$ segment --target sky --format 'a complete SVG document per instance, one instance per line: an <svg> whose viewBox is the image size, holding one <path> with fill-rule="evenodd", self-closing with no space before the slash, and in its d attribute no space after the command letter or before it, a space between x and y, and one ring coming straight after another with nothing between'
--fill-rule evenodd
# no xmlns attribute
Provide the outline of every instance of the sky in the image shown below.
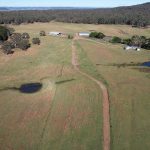
<svg viewBox="0 0 150 150"><path fill-rule="evenodd" d="M0 7L7 6L20 7L18 6L29 7L61 7L110 7L123 6L127 6L132 5L139 4L147 2L150 2L147 0L0 0Z"/></svg>

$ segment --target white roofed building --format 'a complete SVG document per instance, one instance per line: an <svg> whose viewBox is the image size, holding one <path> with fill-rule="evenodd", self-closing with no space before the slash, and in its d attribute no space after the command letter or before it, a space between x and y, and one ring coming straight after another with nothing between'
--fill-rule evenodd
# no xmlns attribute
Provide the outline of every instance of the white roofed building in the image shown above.
<svg viewBox="0 0 150 150"><path fill-rule="evenodd" d="M79 32L79 36L88 37L90 36L90 32Z"/></svg>
<svg viewBox="0 0 150 150"><path fill-rule="evenodd" d="M49 35L54 36L58 36L63 34L60 32L49 32Z"/></svg>

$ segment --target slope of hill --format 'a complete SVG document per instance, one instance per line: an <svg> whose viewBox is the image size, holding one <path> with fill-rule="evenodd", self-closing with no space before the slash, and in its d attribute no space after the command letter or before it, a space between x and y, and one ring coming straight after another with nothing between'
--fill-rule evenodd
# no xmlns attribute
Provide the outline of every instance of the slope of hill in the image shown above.
<svg viewBox="0 0 150 150"><path fill-rule="evenodd" d="M150 23L150 3L146 3L138 5L122 7L111 8L107 8L89 9L91 8L86 9L80 8L73 9L57 8L48 10L44 10L47 8L41 8L41 10L31 10L9 11L1 11L0 14L0 23L14 23L18 24L26 22L26 23L39 22L48 22L53 20L62 22L79 23L100 24L124 24L142 26L149 25Z"/></svg>
<svg viewBox="0 0 150 150"><path fill-rule="evenodd" d="M8 8L4 7L0 7L0 11L4 11L9 10Z"/></svg>

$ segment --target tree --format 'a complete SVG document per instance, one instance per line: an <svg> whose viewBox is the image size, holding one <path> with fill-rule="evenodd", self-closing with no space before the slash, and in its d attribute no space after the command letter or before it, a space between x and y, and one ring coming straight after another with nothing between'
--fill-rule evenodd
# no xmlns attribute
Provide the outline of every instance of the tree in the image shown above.
<svg viewBox="0 0 150 150"><path fill-rule="evenodd" d="M7 26L5 26L6 28L9 32L9 36L11 36L15 31L15 29L11 27Z"/></svg>
<svg viewBox="0 0 150 150"><path fill-rule="evenodd" d="M40 36L46 36L46 35L45 31L40 31Z"/></svg>
<svg viewBox="0 0 150 150"><path fill-rule="evenodd" d="M18 43L18 48L22 49L23 50L27 50L30 46L29 40L23 39Z"/></svg>
<svg viewBox="0 0 150 150"><path fill-rule="evenodd" d="M90 35L90 37L95 38L102 39L106 36L102 33L100 32L91 32Z"/></svg>
<svg viewBox="0 0 150 150"><path fill-rule="evenodd" d="M30 37L28 33L23 33L21 36L22 39L30 39Z"/></svg>
<svg viewBox="0 0 150 150"><path fill-rule="evenodd" d="M40 39L38 38L33 38L32 41L33 44L36 44L40 45Z"/></svg>
<svg viewBox="0 0 150 150"><path fill-rule="evenodd" d="M116 36L114 36L110 42L113 43L121 43L122 39Z"/></svg>
<svg viewBox="0 0 150 150"><path fill-rule="evenodd" d="M22 35L19 33L13 33L10 37L11 42L12 42L16 49L17 47L18 49L19 44L22 39Z"/></svg>
<svg viewBox="0 0 150 150"><path fill-rule="evenodd" d="M136 36L132 36L131 41L131 42L133 46L137 46L141 47L146 41L146 37L145 36L141 36L135 35Z"/></svg>
<svg viewBox="0 0 150 150"><path fill-rule="evenodd" d="M0 40L3 41L7 40L9 35L9 31L6 27L2 26L0 26Z"/></svg>
<svg viewBox="0 0 150 150"><path fill-rule="evenodd" d="M150 50L150 38L149 38L147 39L146 39L145 43L142 44L141 47L142 48L149 50Z"/></svg>

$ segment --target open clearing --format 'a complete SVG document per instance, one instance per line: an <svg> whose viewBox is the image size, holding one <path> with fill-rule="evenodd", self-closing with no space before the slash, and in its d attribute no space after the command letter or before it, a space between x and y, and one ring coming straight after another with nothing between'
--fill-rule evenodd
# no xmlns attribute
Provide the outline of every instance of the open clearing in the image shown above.
<svg viewBox="0 0 150 150"><path fill-rule="evenodd" d="M12 55L7 56L0 53L0 132L0 150L64 150L101 150L103 145L103 121L102 94L98 85L87 77L80 74L74 69L71 63L72 53L72 41L65 38L45 36L47 37L41 37L41 46L32 46L26 53L18 50ZM150 111L150 78L149 73L139 72L137 67L117 67L112 64L118 64L134 62L141 62L148 61L150 57L149 51L133 52L127 52L122 50L122 46L103 42L88 41L85 39L75 41L80 67L81 70L94 78L103 82L109 90L111 125L111 141L110 150L145 150L150 149L149 139L150 139L149 129L150 123L149 119ZM122 37L130 37L135 34L150 36L150 29L138 29L127 26L115 25L93 25L75 24L59 23L53 22L51 23L38 23L25 25L13 26L17 32L28 32L31 37L39 37L39 31L44 30L47 32L54 31L66 32L73 34L77 32L84 31L94 30L102 32L109 36L114 35ZM21 93L18 89L22 84L31 83L36 83L38 82L42 83L42 89L35 93L31 94Z"/></svg>

